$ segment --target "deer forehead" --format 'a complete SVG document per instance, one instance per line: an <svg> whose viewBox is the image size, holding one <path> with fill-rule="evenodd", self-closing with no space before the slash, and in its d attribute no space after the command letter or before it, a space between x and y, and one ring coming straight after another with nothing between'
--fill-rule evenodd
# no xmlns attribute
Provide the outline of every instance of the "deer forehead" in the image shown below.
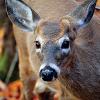
<svg viewBox="0 0 100 100"><path fill-rule="evenodd" d="M64 28L66 27L62 25L65 25L61 22L56 22L46 21L44 22L40 22L37 26L36 31L35 31L38 36L45 40L51 40L51 38L53 42L53 40L57 40L65 35L65 33L67 33L66 29L70 27L68 27Z"/></svg>

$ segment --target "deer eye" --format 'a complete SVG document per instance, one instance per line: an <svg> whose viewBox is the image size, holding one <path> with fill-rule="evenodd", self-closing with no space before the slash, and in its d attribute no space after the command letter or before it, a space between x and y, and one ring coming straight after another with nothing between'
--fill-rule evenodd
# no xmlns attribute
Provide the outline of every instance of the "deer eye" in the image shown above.
<svg viewBox="0 0 100 100"><path fill-rule="evenodd" d="M35 43L36 49L40 49L41 47L41 45L39 41L35 41Z"/></svg>
<svg viewBox="0 0 100 100"><path fill-rule="evenodd" d="M69 41L65 39L64 40L61 46L62 49L66 49L69 48Z"/></svg>
<svg viewBox="0 0 100 100"><path fill-rule="evenodd" d="M62 36L64 37L60 38L58 42L60 46L62 53L67 54L70 52L70 41L69 37L65 35L66 36Z"/></svg>

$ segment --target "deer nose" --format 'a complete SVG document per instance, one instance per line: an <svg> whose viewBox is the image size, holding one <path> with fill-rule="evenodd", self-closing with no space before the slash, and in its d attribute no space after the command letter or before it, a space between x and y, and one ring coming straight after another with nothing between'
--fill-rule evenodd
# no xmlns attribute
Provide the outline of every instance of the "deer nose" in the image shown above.
<svg viewBox="0 0 100 100"><path fill-rule="evenodd" d="M40 77L44 80L42 81L51 81L57 78L58 76L57 77L57 72L52 68L49 66L45 66L45 68L41 69L40 73Z"/></svg>

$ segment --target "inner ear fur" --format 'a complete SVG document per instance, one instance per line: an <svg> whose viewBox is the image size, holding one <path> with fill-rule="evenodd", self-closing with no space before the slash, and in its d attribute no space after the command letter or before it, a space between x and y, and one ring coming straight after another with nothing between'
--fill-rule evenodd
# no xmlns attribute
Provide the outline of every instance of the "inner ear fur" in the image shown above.
<svg viewBox="0 0 100 100"><path fill-rule="evenodd" d="M82 27L86 25L90 22L92 18L94 13L97 0L85 0L82 4L77 7L73 12L65 16L64 18L69 20L71 24L72 23L76 29L82 28Z"/></svg>
<svg viewBox="0 0 100 100"><path fill-rule="evenodd" d="M25 31L27 31L32 32L36 26L36 25L40 18L38 14L27 5L24 1L20 0L6 0L5 3L6 3L6 7L8 16L12 22L13 23Z"/></svg>

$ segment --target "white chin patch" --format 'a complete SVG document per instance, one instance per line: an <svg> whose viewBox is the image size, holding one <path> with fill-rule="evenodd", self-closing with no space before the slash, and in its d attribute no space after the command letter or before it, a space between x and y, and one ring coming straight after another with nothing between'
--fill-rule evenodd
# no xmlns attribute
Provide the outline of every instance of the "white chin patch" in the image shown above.
<svg viewBox="0 0 100 100"><path fill-rule="evenodd" d="M40 52L41 54L41 49L36 49L36 52L39 53Z"/></svg>

